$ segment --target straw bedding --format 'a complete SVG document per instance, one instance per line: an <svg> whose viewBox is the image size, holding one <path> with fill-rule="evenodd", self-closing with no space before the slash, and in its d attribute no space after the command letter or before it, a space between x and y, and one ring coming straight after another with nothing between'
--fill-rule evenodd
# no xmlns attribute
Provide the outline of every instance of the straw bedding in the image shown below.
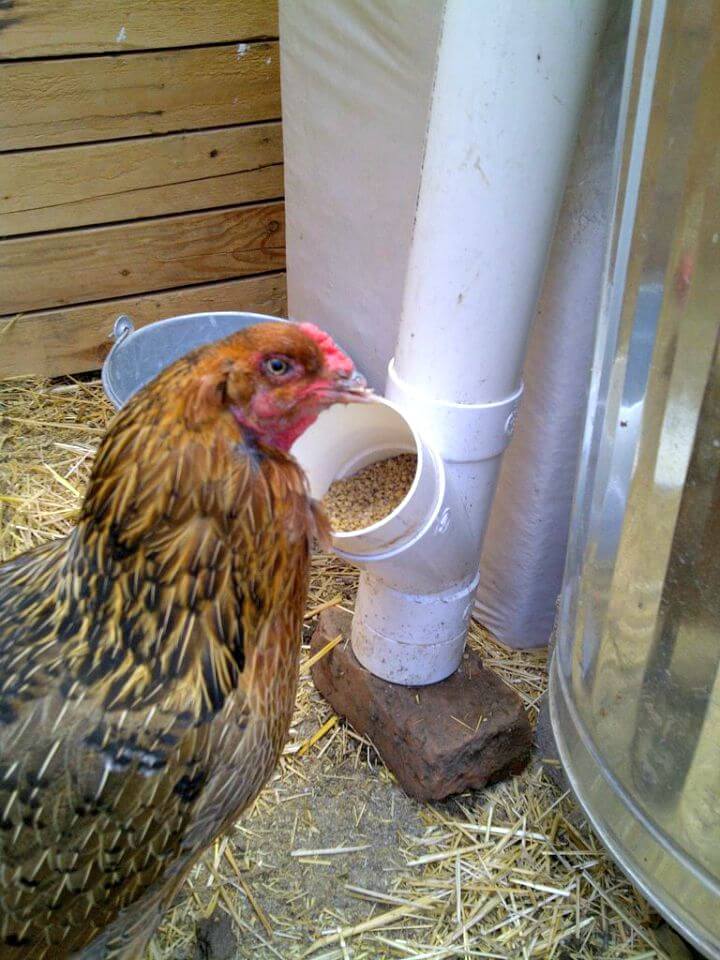
<svg viewBox="0 0 720 960"><path fill-rule="evenodd" d="M149 949L152 960L183 960L196 956L195 922L219 909L231 916L237 939L237 958L417 960L459 957L637 960L686 955L656 944L658 919L609 860L570 797L560 793L537 759L522 776L481 793L464 795L442 804L424 805L411 801L399 789L371 746L340 721L316 692L304 668L291 736L279 769L250 812L204 856ZM112 412L96 378L54 380L11 380L0 384L0 559L68 531L79 504L96 445ZM488 664L520 693L532 717L547 682L544 653L508 651L476 624L470 638ZM305 651L319 610L332 604L351 609L358 575L335 557L316 557L306 620Z"/></svg>

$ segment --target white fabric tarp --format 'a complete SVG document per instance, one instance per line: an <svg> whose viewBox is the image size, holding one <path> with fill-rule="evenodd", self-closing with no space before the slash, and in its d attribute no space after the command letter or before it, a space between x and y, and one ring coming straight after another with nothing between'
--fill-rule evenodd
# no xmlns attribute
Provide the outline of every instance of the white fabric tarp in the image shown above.
<svg viewBox="0 0 720 960"><path fill-rule="evenodd" d="M280 0L280 22L289 312L297 319L310 319L334 333L376 390L384 389L387 364L393 353L418 186L428 107L442 7L436 0Z"/></svg>

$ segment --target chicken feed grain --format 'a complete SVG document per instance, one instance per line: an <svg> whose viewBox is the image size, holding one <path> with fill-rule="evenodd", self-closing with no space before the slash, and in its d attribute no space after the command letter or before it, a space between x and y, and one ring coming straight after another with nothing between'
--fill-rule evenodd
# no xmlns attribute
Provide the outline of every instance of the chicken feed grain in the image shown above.
<svg viewBox="0 0 720 960"><path fill-rule="evenodd" d="M346 478L338 479L331 484L322 502L333 529L345 532L363 529L383 519L399 506L410 490L417 468L417 455L405 453L372 463Z"/></svg>

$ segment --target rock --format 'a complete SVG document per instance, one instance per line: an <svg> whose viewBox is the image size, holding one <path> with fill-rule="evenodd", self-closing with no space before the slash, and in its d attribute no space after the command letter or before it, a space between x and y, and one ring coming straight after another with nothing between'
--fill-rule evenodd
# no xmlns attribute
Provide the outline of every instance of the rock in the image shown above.
<svg viewBox="0 0 720 960"><path fill-rule="evenodd" d="M313 654L341 632L345 639L311 668L315 685L338 713L347 719L358 733L369 738L404 790L412 797L423 800L440 800L468 789L478 789L523 770L529 758L532 744L532 730L519 696L493 673L483 667L480 657L468 648L458 671L442 682L428 686L408 687L393 684L372 675L356 659L349 644L351 614L332 608L322 613L311 644Z"/></svg>
<svg viewBox="0 0 720 960"><path fill-rule="evenodd" d="M236 960L238 945L229 915L222 910L216 909L209 918L198 921L196 925L196 945L195 960Z"/></svg>

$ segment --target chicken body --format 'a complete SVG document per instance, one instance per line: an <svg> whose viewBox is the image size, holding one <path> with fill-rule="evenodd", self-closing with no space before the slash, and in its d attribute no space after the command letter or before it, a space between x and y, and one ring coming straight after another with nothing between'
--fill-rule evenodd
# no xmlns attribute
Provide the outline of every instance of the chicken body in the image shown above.
<svg viewBox="0 0 720 960"><path fill-rule="evenodd" d="M78 524L68 538L41 547L0 567L0 959L5 960L137 960L198 855L250 804L272 771L286 737L294 701L311 540L317 519L300 467L283 450L264 445L242 430L225 408L192 424L207 377L196 395L197 356L177 363L119 413L99 451Z"/></svg>

